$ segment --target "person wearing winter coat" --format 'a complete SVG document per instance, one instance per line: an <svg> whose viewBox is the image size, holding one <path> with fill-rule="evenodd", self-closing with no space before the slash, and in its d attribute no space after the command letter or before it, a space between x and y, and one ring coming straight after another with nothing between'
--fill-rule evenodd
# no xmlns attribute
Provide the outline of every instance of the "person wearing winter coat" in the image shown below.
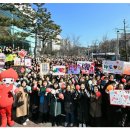
<svg viewBox="0 0 130 130"><path fill-rule="evenodd" d="M127 125L128 117L128 110L127 106L122 105L120 106L116 106L118 107L118 111L115 113L116 121L115 119L116 126L121 127L125 127ZM125 85L121 83L119 83L116 89L117 90L126 90L124 89Z"/></svg>
<svg viewBox="0 0 130 130"><path fill-rule="evenodd" d="M97 127L100 127L101 123L101 115L102 117L101 106L102 98L101 94L98 89L98 86L96 85L94 86L94 90L90 95L90 107L89 112L90 116L91 120L90 118L91 126Z"/></svg>
<svg viewBox="0 0 130 130"><path fill-rule="evenodd" d="M48 117L49 105L49 95L46 91L46 90L48 87L47 81L43 81L43 84L42 81L39 81L38 85L40 89L39 92L39 99L40 97L39 104L39 123L42 123L40 122L45 123L48 121Z"/></svg>
<svg viewBox="0 0 130 130"><path fill-rule="evenodd" d="M66 92L65 90L64 97L64 107L66 116L65 123L65 127L69 126L72 127L73 127L74 123L74 112L75 108L74 101L75 95L74 90L73 92L70 85L67 85Z"/></svg>
<svg viewBox="0 0 130 130"><path fill-rule="evenodd" d="M21 86L19 88L19 92L16 96L16 118L17 116L20 120L20 123L23 125L27 125L27 121L30 119L28 119L29 111L29 96L27 90L26 91L27 84L26 80L22 80L21 82Z"/></svg>
<svg viewBox="0 0 130 130"><path fill-rule="evenodd" d="M50 94L50 112L49 112L51 116L52 120L51 119L52 123L52 126L56 126L55 125L59 126L60 122L59 115L61 115L61 99L59 97L59 93L60 95L61 91L58 85L58 82L55 82L53 86L52 90Z"/></svg>
<svg viewBox="0 0 130 130"><path fill-rule="evenodd" d="M37 79L33 79L33 84L31 85L32 89L32 93L30 97L30 101L31 105L30 103L31 106L39 107L39 98L38 94L39 90L38 83Z"/></svg>
<svg viewBox="0 0 130 130"><path fill-rule="evenodd" d="M118 109L118 106L111 105L110 102L110 92L111 90L115 90L117 86L115 81L111 81L111 84L108 85L105 90L104 97L103 97L105 101L105 104L104 104L106 107L105 111L106 109L106 126L111 127L117 126L116 120L116 116L114 116ZM111 118L112 117L114 118Z"/></svg>
<svg viewBox="0 0 130 130"><path fill-rule="evenodd" d="M81 86L80 91L79 89L76 93L77 99L77 118L79 127L86 127L87 124L88 126L89 118L89 99L90 95L88 91L85 87L85 84L83 83L81 83Z"/></svg>
<svg viewBox="0 0 130 130"><path fill-rule="evenodd" d="M128 78L127 83L124 88L126 90L130 90L130 78L129 80ZM127 120L130 120L130 107L126 107L127 115Z"/></svg>

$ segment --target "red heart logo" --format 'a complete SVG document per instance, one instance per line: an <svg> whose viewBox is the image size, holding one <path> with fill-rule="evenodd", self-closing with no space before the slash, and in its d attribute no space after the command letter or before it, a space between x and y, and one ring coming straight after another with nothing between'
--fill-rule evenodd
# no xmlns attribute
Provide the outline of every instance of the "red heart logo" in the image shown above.
<svg viewBox="0 0 130 130"><path fill-rule="evenodd" d="M59 71L62 72L64 70L61 68L59 68Z"/></svg>
<svg viewBox="0 0 130 130"><path fill-rule="evenodd" d="M115 70L116 68L117 70L117 66L113 66Z"/></svg>

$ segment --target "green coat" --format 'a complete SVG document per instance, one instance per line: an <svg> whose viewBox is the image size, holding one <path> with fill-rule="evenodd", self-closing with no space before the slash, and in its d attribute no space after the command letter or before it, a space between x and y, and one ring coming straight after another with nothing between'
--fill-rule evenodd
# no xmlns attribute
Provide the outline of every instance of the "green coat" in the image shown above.
<svg viewBox="0 0 130 130"><path fill-rule="evenodd" d="M55 116L55 117L61 114L61 102L57 96L55 98L54 95L51 94L50 107L50 115Z"/></svg>

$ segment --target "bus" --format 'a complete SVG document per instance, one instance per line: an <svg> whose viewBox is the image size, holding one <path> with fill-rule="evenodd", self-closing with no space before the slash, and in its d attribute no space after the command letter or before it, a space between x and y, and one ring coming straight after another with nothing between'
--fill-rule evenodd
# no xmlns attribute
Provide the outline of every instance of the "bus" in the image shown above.
<svg viewBox="0 0 130 130"><path fill-rule="evenodd" d="M110 60L115 61L116 59L116 54L114 53L109 52L107 53L92 53L91 55L92 59L100 59L105 60L103 59L107 60Z"/></svg>

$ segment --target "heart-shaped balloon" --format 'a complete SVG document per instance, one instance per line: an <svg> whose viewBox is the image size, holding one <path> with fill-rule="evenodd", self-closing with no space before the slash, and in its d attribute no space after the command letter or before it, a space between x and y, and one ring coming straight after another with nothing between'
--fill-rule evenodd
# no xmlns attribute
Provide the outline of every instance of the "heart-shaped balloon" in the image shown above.
<svg viewBox="0 0 130 130"><path fill-rule="evenodd" d="M51 88L47 88L46 91L46 92L50 93L51 92Z"/></svg>
<svg viewBox="0 0 130 130"><path fill-rule="evenodd" d="M102 94L98 91L97 93L96 91L96 97L100 97L101 95Z"/></svg>
<svg viewBox="0 0 130 130"><path fill-rule="evenodd" d="M80 90L80 86L78 85L76 85L76 90Z"/></svg>
<svg viewBox="0 0 130 130"><path fill-rule="evenodd" d="M62 90L63 89L67 88L66 87L64 83L61 85Z"/></svg>
<svg viewBox="0 0 130 130"><path fill-rule="evenodd" d="M20 71L22 72L20 73L24 73L25 72L25 68L22 67Z"/></svg>
<svg viewBox="0 0 130 130"><path fill-rule="evenodd" d="M122 78L122 82L125 83L126 83L126 79Z"/></svg>

